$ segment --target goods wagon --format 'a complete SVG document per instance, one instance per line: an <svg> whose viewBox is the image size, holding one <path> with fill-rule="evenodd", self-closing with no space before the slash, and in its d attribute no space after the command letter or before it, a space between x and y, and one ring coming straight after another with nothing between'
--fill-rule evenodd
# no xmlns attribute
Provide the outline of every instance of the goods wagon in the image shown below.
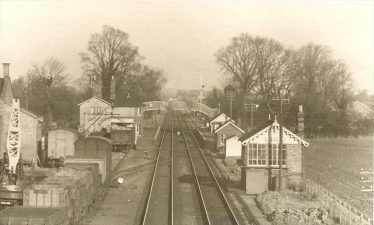
<svg viewBox="0 0 374 225"><path fill-rule="evenodd" d="M126 151L130 148L136 148L137 138L137 136L135 131L135 127L129 127L131 128L121 129L112 129L111 132L111 138L113 146L113 151Z"/></svg>
<svg viewBox="0 0 374 225"><path fill-rule="evenodd" d="M48 158L56 159L63 158L74 155L74 144L77 139L77 132L73 130L63 129L56 129L48 132Z"/></svg>
<svg viewBox="0 0 374 225"><path fill-rule="evenodd" d="M87 213L88 210L95 200L101 185L101 176L99 173L98 165L92 163L88 164L75 162L76 163L68 163L55 172L53 176L49 176L38 183L33 183L23 191L23 206L29 208L33 208L36 210L42 210L46 208L51 209L57 209L62 208L66 209L65 218L71 225L78 221L80 217ZM52 223L56 225L60 223Z"/></svg>

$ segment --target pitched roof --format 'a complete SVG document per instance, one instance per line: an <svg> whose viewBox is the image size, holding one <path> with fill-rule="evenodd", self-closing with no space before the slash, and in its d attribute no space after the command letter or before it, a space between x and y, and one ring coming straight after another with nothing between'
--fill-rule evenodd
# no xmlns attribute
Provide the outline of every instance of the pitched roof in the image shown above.
<svg viewBox="0 0 374 225"><path fill-rule="evenodd" d="M30 116L34 118L40 120L38 121L43 121L43 117L40 116L35 114L34 113L30 111L20 107L21 112L22 112L29 115Z"/></svg>
<svg viewBox="0 0 374 225"><path fill-rule="evenodd" d="M263 124L255 129L251 131L247 132L239 138L239 142L240 141L244 142L243 141L248 139L258 133L262 130L270 126L273 122L274 121L269 120L267 121Z"/></svg>
<svg viewBox="0 0 374 225"><path fill-rule="evenodd" d="M254 138L263 133L268 131L271 125L272 126L279 127L279 123L275 120L273 121L269 121L262 126L257 129L252 131L245 134L241 137L239 139L242 143L245 142L250 141L248 140ZM283 132L296 140L301 144L305 146L309 146L309 143L302 139L298 136L289 130L287 128L283 127Z"/></svg>
<svg viewBox="0 0 374 225"><path fill-rule="evenodd" d="M43 117L40 116L35 114L35 113L32 112L28 110L21 107L20 108L20 112L24 113L34 118L35 119L40 120L38 121L43 121ZM12 106L12 104L6 103L7 106L11 108Z"/></svg>
<svg viewBox="0 0 374 225"><path fill-rule="evenodd" d="M228 118L231 119L231 118L227 116L227 115L223 113L220 113L218 114L209 121L209 123L210 123L216 119L220 116L223 115Z"/></svg>
<svg viewBox="0 0 374 225"><path fill-rule="evenodd" d="M222 129L229 124L230 124L240 131L241 133L245 133L246 132L239 127L232 122L234 121L229 120L228 121L224 123L220 126L214 131L216 133L220 130Z"/></svg>
<svg viewBox="0 0 374 225"><path fill-rule="evenodd" d="M97 99L109 105L111 105L111 103L99 97L95 96L92 97L78 104L78 106L79 106L91 100L92 99Z"/></svg>

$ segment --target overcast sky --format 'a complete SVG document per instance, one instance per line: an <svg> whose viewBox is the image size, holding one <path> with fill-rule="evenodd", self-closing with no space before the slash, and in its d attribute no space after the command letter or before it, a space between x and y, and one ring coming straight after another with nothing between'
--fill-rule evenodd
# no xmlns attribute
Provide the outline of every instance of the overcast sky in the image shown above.
<svg viewBox="0 0 374 225"><path fill-rule="evenodd" d="M103 25L112 26L128 33L132 44L138 46L141 55L145 57L144 63L163 70L168 78L168 87L185 88L199 88L200 72L209 86L222 84L223 75L215 61L214 55L219 48L229 44L231 38L245 32L254 35L270 37L279 41L287 47L297 48L311 42L330 46L335 57L342 60L350 67L357 88L374 90L373 55L373 1L302 1L204 1L187 1L181 2L171 1L141 2L117 1L12 1L0 0L0 61L11 63L11 74L14 78L25 74L32 63L39 63L49 57L56 57L67 66L67 71L73 78L81 75L79 52L85 52L90 34L101 31Z"/></svg>

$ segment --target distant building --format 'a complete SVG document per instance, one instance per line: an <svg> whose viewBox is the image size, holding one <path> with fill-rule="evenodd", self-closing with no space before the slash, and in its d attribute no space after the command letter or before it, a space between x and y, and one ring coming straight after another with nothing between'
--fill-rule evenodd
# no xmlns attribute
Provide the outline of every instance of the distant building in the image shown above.
<svg viewBox="0 0 374 225"><path fill-rule="evenodd" d="M142 111L140 106L135 106L115 105L96 96L95 96L79 104L80 124L79 131L87 136L92 132L100 132L103 128L109 131L112 129L119 129L127 127L135 127L136 135L141 135L142 129L141 125L142 117Z"/></svg>
<svg viewBox="0 0 374 225"><path fill-rule="evenodd" d="M361 116L363 117L367 117L373 115L374 115L374 111L372 107L374 106L372 104L359 101L354 101L352 104L352 110L357 113Z"/></svg>
<svg viewBox="0 0 374 225"><path fill-rule="evenodd" d="M21 140L21 156L24 161L35 162L38 158L38 146L41 141L42 133L42 118L27 110L21 108L20 111ZM9 73L9 63L3 63L3 77L0 78L0 144L1 152L6 152L6 146L7 136L9 125L10 113L12 105L12 101L14 97L12 85Z"/></svg>
<svg viewBox="0 0 374 225"><path fill-rule="evenodd" d="M238 139L242 144L242 180L245 185L247 194L259 194L265 191L273 189L277 184L276 180L279 173L279 160L278 156L279 148L279 124L275 119L274 121L270 121L259 129L253 131L245 134ZM282 169L284 184L296 185L300 182L302 171L302 148L310 145L300 137L283 127ZM299 118L298 130L302 133L304 129L303 124L303 119ZM303 115L301 112L297 115Z"/></svg>
<svg viewBox="0 0 374 225"><path fill-rule="evenodd" d="M155 115L156 114L162 114L166 112L167 111L168 103L169 102L163 101L151 101L149 102L145 102L143 103L144 107L143 114L144 118L149 118Z"/></svg>
<svg viewBox="0 0 374 225"><path fill-rule="evenodd" d="M110 97L110 101L107 101L101 98L101 87L100 83L98 79L94 79L93 88L93 97L79 104L80 121L79 132L85 135L85 136L89 136L91 132L99 132L105 129L109 131L113 129L118 129L135 128L135 133L137 136L142 134L142 106L121 104L117 103L115 93L115 79L112 77Z"/></svg>
<svg viewBox="0 0 374 225"><path fill-rule="evenodd" d="M210 127L211 133L213 133L215 129L216 129L224 123L232 119L226 115L227 114L221 113L217 115L212 119L211 119L209 123Z"/></svg>
<svg viewBox="0 0 374 225"><path fill-rule="evenodd" d="M229 120L221 125L221 126L214 130L215 136L214 135L215 139L216 149L218 149L225 146L225 142L228 137L235 136L239 137L243 135L245 132L232 121Z"/></svg>

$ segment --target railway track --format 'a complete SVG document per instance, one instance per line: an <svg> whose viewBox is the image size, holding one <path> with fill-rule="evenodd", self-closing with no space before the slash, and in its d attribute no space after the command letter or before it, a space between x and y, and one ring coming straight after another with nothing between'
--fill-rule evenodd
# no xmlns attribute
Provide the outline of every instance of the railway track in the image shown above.
<svg viewBox="0 0 374 225"><path fill-rule="evenodd" d="M193 225L197 224L228 225L239 224L224 194L220 185L214 175L187 121L176 113L172 113L165 121L161 136L154 170L140 225L161 225L172 224Z"/></svg>

